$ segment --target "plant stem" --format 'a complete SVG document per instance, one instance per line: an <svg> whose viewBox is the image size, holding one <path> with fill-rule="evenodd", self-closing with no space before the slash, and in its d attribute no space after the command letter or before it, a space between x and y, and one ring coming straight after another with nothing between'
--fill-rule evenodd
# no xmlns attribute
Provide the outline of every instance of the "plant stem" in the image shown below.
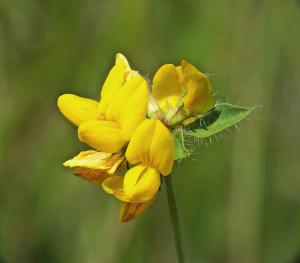
<svg viewBox="0 0 300 263"><path fill-rule="evenodd" d="M185 263L184 259L181 241L181 235L179 223L178 215L175 197L173 188L172 177L171 175L167 176L163 176L166 187L166 191L168 202L170 216L172 225L175 242L176 249L179 263Z"/></svg>

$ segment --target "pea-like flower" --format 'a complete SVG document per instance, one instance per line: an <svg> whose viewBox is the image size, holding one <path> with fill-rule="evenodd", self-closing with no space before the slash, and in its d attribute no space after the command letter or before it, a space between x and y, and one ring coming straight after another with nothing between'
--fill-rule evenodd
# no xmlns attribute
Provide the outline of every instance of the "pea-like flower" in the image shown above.
<svg viewBox="0 0 300 263"><path fill-rule="evenodd" d="M95 149L102 152L111 153L120 151L130 139L138 126L144 119L147 111L148 99L148 88L145 79L136 72L131 69L125 57L121 54L117 54L116 59L116 64L111 70L101 90L101 100L98 102L94 100L84 98L71 94L64 94L58 98L58 107L64 116L78 127L78 136L80 140Z"/></svg>
<svg viewBox="0 0 300 263"><path fill-rule="evenodd" d="M146 82L137 72L131 69L125 57L121 54L117 54L115 64L109 73L105 81L101 91L101 99L99 102L71 94L64 94L58 98L58 107L64 116L77 126L79 139L98 151L88 151L82 152L77 156L63 164L66 166L72 168L74 173L82 178L94 183L100 184L105 179L115 174L125 159L123 147L127 144L133 133L137 127L145 118L148 100L148 90Z"/></svg>
<svg viewBox="0 0 300 263"><path fill-rule="evenodd" d="M128 146L126 153L126 158L130 164L135 165L130 169L127 172L124 177L120 176L111 177L103 181L102 186L107 193L115 195L115 197L124 202L136 204L147 204L154 199L161 183L160 175L167 176L170 174L173 166L174 158L174 146L171 134L167 128L158 120L145 120L138 128L134 134Z"/></svg>
<svg viewBox="0 0 300 263"><path fill-rule="evenodd" d="M148 101L148 88L145 79L140 76L137 71L132 70L129 65L126 58L121 54L116 54L116 62L105 81L101 91L101 99L99 102L71 94L64 94L58 98L58 107L64 116L77 126L79 139L87 144L96 150L83 151L72 159L65 162L64 166L72 168L75 175L87 180L92 183L100 185L104 179L115 176L125 162L125 147L137 127L145 118Z"/></svg>
<svg viewBox="0 0 300 263"><path fill-rule="evenodd" d="M172 64L166 64L159 68L153 79L151 102L150 102L148 111L150 116L160 119L169 126L173 126L191 117L200 115L213 108L212 87L209 80L206 75L201 72L191 64L184 60L183 59L180 66L175 66Z"/></svg>
<svg viewBox="0 0 300 263"><path fill-rule="evenodd" d="M160 175L169 175L172 169L174 158L174 149L172 136L168 129L158 120L145 120L148 104L148 89L146 81L135 71L131 69L125 57L117 53L116 63L110 72L103 86L101 93L101 98L99 102L69 94L61 95L58 100L58 107L65 117L77 126L79 139L95 149L83 152L63 164L71 168L75 174L95 184L102 184L104 190L115 195L121 201L120 214L120 221L124 222L132 219L147 209L154 200L161 183ZM128 170L125 176L120 175L120 169L125 163L125 150L127 162L135 166Z"/></svg>

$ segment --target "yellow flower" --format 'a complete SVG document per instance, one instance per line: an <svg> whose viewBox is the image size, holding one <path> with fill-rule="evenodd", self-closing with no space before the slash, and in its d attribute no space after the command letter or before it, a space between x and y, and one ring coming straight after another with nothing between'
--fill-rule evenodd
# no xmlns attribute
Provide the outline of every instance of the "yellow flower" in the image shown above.
<svg viewBox="0 0 300 263"><path fill-rule="evenodd" d="M148 90L146 81L135 71L131 69L125 57L120 54L116 54L116 63L109 73L101 91L101 99L99 102L70 94L65 94L59 97L58 102L58 107L64 116L77 126L79 126L78 131L78 136L80 140L98 151L110 153L119 152L132 136L134 131L145 118L148 102Z"/></svg>
<svg viewBox="0 0 300 263"><path fill-rule="evenodd" d="M184 114L192 114L199 111L199 106L204 99L205 86L201 92L199 72L188 63L182 62L181 66L166 65L157 72L154 79L154 84L152 97L148 95L148 87L144 78L139 75L137 71L131 69L125 57L117 53L115 64L108 74L101 91L101 100L97 101L70 94L65 94L59 97L57 104L63 115L78 127L78 136L80 140L96 150L84 151L70 160L65 162L64 166L72 168L75 174L97 185L101 184L102 188L108 193L113 195L121 201L120 210L120 222L127 222L144 212L152 203L155 199L161 184L161 175L166 176L171 173L174 161L174 147L172 135L168 129L159 119L145 119L149 103L153 102L153 98L157 101L160 113L165 117L160 119L166 124L165 120L170 120L184 107ZM120 175L120 171L126 161L132 165L124 176Z"/></svg>
<svg viewBox="0 0 300 263"><path fill-rule="evenodd" d="M94 184L101 184L103 180L114 175L119 167L125 162L125 156L121 153L115 153L115 154L99 152L92 150L83 151L73 158L65 162L63 166L69 167L73 169L74 174Z"/></svg>
<svg viewBox="0 0 300 263"><path fill-rule="evenodd" d="M172 64L163 65L156 73L153 79L152 94L152 98L149 109L150 114L164 120L168 125L179 122L187 118L187 117L200 115L207 111L213 107L213 101L211 92L212 88L210 82L207 77L191 64L183 60L180 66L177 67Z"/></svg>
<svg viewBox="0 0 300 263"><path fill-rule="evenodd" d="M129 163L136 165L128 170L124 177L120 176L111 177L103 181L102 186L107 193L112 194L117 198L122 201L121 214L120 216L121 220L126 221L135 217L149 207L155 197L160 185L160 174L166 176L170 174L173 166L174 158L174 146L172 137L168 129L158 120L145 120L137 129L131 139L126 152L126 157ZM123 207L126 206L127 210Z"/></svg>

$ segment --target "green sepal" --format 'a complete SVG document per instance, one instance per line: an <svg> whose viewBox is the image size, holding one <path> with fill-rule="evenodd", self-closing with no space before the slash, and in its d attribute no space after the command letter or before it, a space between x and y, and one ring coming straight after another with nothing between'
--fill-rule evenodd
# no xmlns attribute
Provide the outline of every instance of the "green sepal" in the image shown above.
<svg viewBox="0 0 300 263"><path fill-rule="evenodd" d="M183 159L188 157L190 154L186 147L185 148L185 143L184 138L183 129L177 129L172 132L172 134L175 147L175 154L174 159L177 160Z"/></svg>

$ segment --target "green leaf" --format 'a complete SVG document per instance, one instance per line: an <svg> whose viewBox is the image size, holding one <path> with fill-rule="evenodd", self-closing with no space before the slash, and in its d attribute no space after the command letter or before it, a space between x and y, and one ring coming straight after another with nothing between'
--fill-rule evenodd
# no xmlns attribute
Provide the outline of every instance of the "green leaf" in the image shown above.
<svg viewBox="0 0 300 263"><path fill-rule="evenodd" d="M211 136L224 130L238 123L247 117L252 110L252 108L248 108L242 107L237 106L226 103L222 103L215 106L215 108L199 119L190 125L186 126L185 134L199 138L205 138Z"/></svg>
<svg viewBox="0 0 300 263"><path fill-rule="evenodd" d="M191 124L184 127L173 130L172 134L175 146L175 160L180 160L188 157L191 155L192 149L188 149L186 142L191 142L192 137L197 138L204 138L209 137L235 125L247 117L252 110L252 108L248 108L242 107L237 106L226 103L222 103L215 106L215 108L201 117ZM191 146L196 144L189 143L190 147Z"/></svg>
<svg viewBox="0 0 300 263"><path fill-rule="evenodd" d="M178 160L183 159L189 156L190 155L189 151L185 148L185 144L184 140L183 131L182 129L177 129L172 133L175 146L175 158L173 159Z"/></svg>

